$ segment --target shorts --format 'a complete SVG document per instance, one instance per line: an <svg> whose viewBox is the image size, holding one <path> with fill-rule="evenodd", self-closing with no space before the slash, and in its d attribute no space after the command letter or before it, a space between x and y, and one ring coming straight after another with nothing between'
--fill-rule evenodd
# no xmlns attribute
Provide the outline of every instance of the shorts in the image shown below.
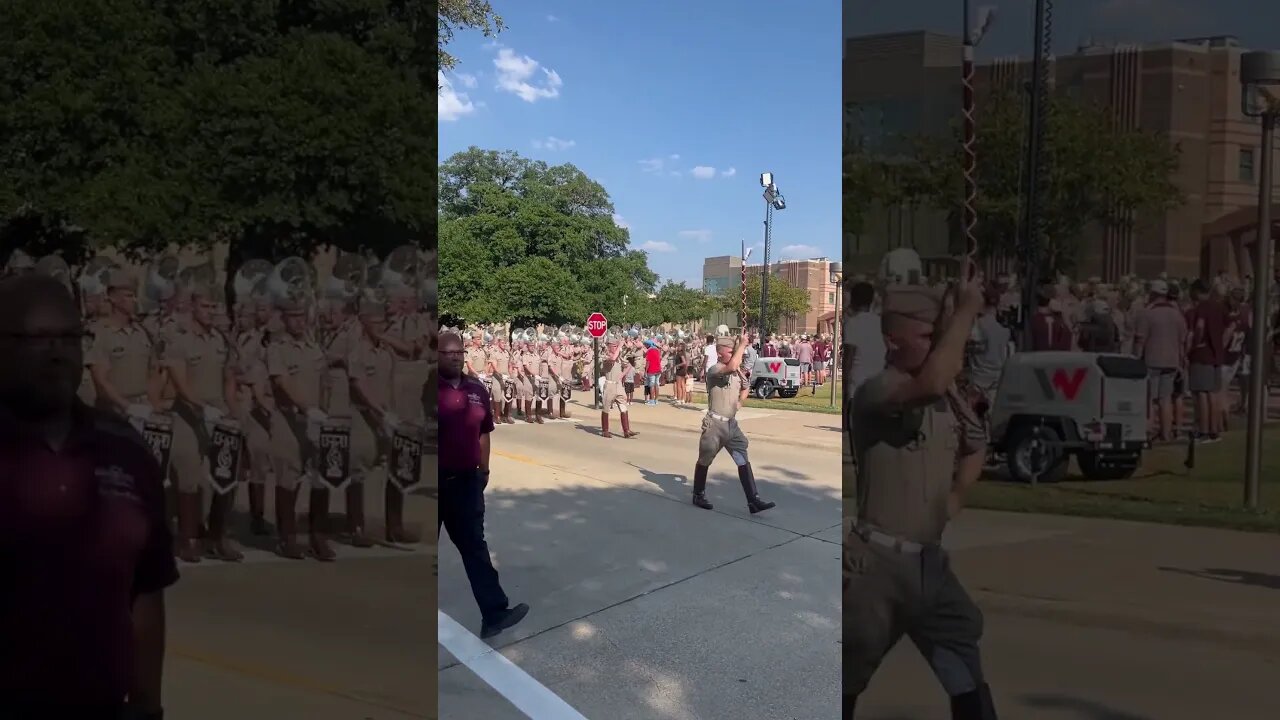
<svg viewBox="0 0 1280 720"><path fill-rule="evenodd" d="M624 382L623 385L625 391L628 396L634 393L635 386L635 382Z"/></svg>
<svg viewBox="0 0 1280 720"><path fill-rule="evenodd" d="M1193 393L1214 393L1221 390L1222 371L1221 366L1201 364L1190 364L1188 371L1188 388Z"/></svg>
<svg viewBox="0 0 1280 720"><path fill-rule="evenodd" d="M819 372L825 371L826 367L826 361L815 361L813 364L813 369Z"/></svg>
<svg viewBox="0 0 1280 720"><path fill-rule="evenodd" d="M812 371L813 367L813 363L800 362L800 369L801 373L808 373Z"/></svg>
<svg viewBox="0 0 1280 720"><path fill-rule="evenodd" d="M1240 370L1241 363L1240 359L1221 367L1221 382L1220 389L1225 389L1230 387L1235 380Z"/></svg>
<svg viewBox="0 0 1280 720"><path fill-rule="evenodd" d="M1149 368L1148 381L1148 392L1151 400L1171 400L1175 395L1175 381L1180 372L1173 368Z"/></svg>
<svg viewBox="0 0 1280 720"><path fill-rule="evenodd" d="M660 374L650 373L646 377L646 385L650 388L658 388L660 385Z"/></svg>

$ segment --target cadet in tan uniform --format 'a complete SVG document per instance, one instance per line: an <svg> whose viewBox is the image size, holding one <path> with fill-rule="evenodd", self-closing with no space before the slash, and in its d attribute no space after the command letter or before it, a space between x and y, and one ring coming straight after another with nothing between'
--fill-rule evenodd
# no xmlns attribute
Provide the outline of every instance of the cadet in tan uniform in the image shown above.
<svg viewBox="0 0 1280 720"><path fill-rule="evenodd" d="M328 298L322 302L319 320L321 325L321 345L325 355L327 370L323 381L320 408L327 416L350 419L350 448L349 469L352 479L345 489L346 505L346 531L354 547L371 547L373 543L366 531L363 485L364 469L377 464L377 442L366 424L355 418L351 388L354 379L349 368L348 361L362 333L361 324L351 312L350 302L342 298Z"/></svg>
<svg viewBox="0 0 1280 720"><path fill-rule="evenodd" d="M889 349L886 370L857 388L849 415L856 459L857 515L844 537L843 622L844 718L852 718L856 700L886 655L904 634L916 645L951 699L952 717L957 720L996 720L995 710L982 671L978 644L983 630L983 617L952 571L941 541L948 520L960 509L964 492L979 478L984 459L985 433L982 424L955 388L973 321L984 305L980 288L971 280L958 286L953 314L943 318L944 299L938 291L927 287L891 286L885 292L882 323Z"/></svg>
<svg viewBox="0 0 1280 720"><path fill-rule="evenodd" d="M235 360L230 342L215 326L218 304L214 287L192 287L190 321L171 325L164 339L162 362L176 398L172 462L178 490L179 558L189 562L199 562L202 554L198 538L201 512L201 489L208 488L212 496L203 551L211 558L232 562L242 561L243 555L227 535L227 526L235 500L235 491L219 493L212 487L211 469L206 464L210 455L212 426L225 417L238 417Z"/></svg>
<svg viewBox="0 0 1280 720"><path fill-rule="evenodd" d="M609 343L602 363L605 382L603 393L603 406L601 414L602 437L612 438L609 428L609 416L614 407L618 408L625 439L639 435L630 430L629 415L629 407L625 390L622 381L622 363L619 357L622 351L622 345L615 340Z"/></svg>
<svg viewBox="0 0 1280 720"><path fill-rule="evenodd" d="M100 287L97 291L86 288L82 281L81 286L81 295L83 303L86 334L84 339L82 348L85 365L82 381L77 394L84 403L92 407L97 405L96 391L87 360L92 357L94 339L103 327L102 322L111 312L111 305L107 297L106 287Z"/></svg>
<svg viewBox="0 0 1280 720"><path fill-rule="evenodd" d="M491 376L490 385L495 421L510 424L515 423L511 416L511 407L513 403L515 383L511 375L511 355L508 351L503 340L495 338L493 351L488 354L488 366Z"/></svg>
<svg viewBox="0 0 1280 720"><path fill-rule="evenodd" d="M261 313L260 308L269 303L261 298L254 298L242 305L235 316L240 329L235 342L235 377L237 388L236 418L243 432L246 453L251 533L261 536L267 535L269 530L265 517L265 488L275 479L270 435L271 419L276 410L266 363L266 331L263 325L269 317L269 313Z"/></svg>
<svg viewBox="0 0 1280 720"><path fill-rule="evenodd" d="M535 349L537 373L535 380L535 390L536 414L540 422L544 415L554 419L553 404L559 392L556 376L558 372L558 362L549 343L539 342Z"/></svg>
<svg viewBox="0 0 1280 720"><path fill-rule="evenodd" d="M424 421L421 400L422 386L426 383L429 370L426 355L428 336L428 329L426 317L416 312L418 295L414 288L402 287L390 290L387 295L388 301L389 321L386 331L380 340L393 350L396 361L392 374L394 393L392 399L392 411L401 420L420 427Z"/></svg>
<svg viewBox="0 0 1280 720"><path fill-rule="evenodd" d="M558 385L559 415L560 419L568 419L572 416L567 410L567 402L572 398L573 373L574 361L570 341L567 337L561 339L559 347L552 346L553 360L553 366L556 371L556 380Z"/></svg>
<svg viewBox="0 0 1280 720"><path fill-rule="evenodd" d="M115 270L110 274L107 294L109 311L102 319L96 332L91 354L85 361L94 382L97 407L120 415L140 417L153 411L159 400L163 377L160 373L152 338L137 321L137 281L125 270Z"/></svg>
<svg viewBox="0 0 1280 720"><path fill-rule="evenodd" d="M541 418L533 412L534 390L534 379L537 371L536 358L530 350L529 343L521 341L514 346L513 359L513 373L516 379L517 397L519 408L525 421L529 423L541 422Z"/></svg>
<svg viewBox="0 0 1280 720"><path fill-rule="evenodd" d="M486 383L489 375L487 354L483 346L483 335L477 334L470 339L464 358L464 372Z"/></svg>
<svg viewBox="0 0 1280 720"><path fill-rule="evenodd" d="M396 359L393 350L382 340L388 320L386 307L381 303L365 298L361 303L359 311L360 330L353 339L347 363L351 379L351 401L356 418L353 422L352 439L353 485L366 482L381 464L385 471L393 429L389 425L394 392L393 369ZM391 543L415 544L420 538L404 529L403 491L384 473L384 504L386 540Z"/></svg>
<svg viewBox="0 0 1280 720"><path fill-rule="evenodd" d="M282 316L283 332L274 337L267 349L267 370L274 387L276 411L272 418L271 434L276 480L276 506L279 555L289 559L303 559L307 554L297 542L296 501L300 485L310 487L309 500L310 552L318 560L331 561L337 558L329 544L326 531L330 496L315 468L315 444L309 435L307 426L316 424L325 417L320 408L322 383L327 367L325 354L307 335L307 307L296 300L281 300L277 304Z"/></svg>
<svg viewBox="0 0 1280 720"><path fill-rule="evenodd" d="M745 334L736 340L730 337L719 337L716 342L717 361L707 372L708 412L703 420L698 459L695 468L692 501L694 505L709 510L714 508L705 495L710 465L722 449L727 449L736 466L749 511L753 514L775 507L775 503L763 500L759 496L748 455L748 441L736 419L736 413L747 396L748 390L741 373L741 361L748 343Z"/></svg>

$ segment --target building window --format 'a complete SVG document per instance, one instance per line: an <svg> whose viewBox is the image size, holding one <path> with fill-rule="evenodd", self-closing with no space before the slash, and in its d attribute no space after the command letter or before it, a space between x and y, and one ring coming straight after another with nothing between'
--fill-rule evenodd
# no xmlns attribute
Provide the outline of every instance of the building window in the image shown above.
<svg viewBox="0 0 1280 720"><path fill-rule="evenodd" d="M1254 150L1251 148L1243 148L1239 150L1238 169L1238 181L1252 183L1255 181L1254 158Z"/></svg>
<svg viewBox="0 0 1280 720"><path fill-rule="evenodd" d="M828 298L827 303L830 304L835 304L835 293L833 292L829 292L828 294Z"/></svg>

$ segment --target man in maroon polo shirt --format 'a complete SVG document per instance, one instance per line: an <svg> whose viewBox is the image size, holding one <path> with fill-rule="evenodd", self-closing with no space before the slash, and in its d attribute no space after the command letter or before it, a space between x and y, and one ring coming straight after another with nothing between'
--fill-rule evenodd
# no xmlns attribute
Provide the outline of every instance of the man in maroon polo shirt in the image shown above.
<svg viewBox="0 0 1280 720"><path fill-rule="evenodd" d="M484 492L489 480L490 434L494 429L492 406L487 389L478 380L463 374L464 353L462 338L453 332L440 335L438 344L440 359L437 382L439 497L438 531L442 524L459 552L474 596L482 615L481 638L489 638L518 623L528 614L529 606L523 603L511 607L491 561L484 535Z"/></svg>
<svg viewBox="0 0 1280 720"><path fill-rule="evenodd" d="M144 440L124 420L90 409L76 395L83 369L82 344L85 335L74 299L54 278L22 275L0 282L0 413L0 613L0 718L161 718L161 682L165 640L164 590L178 579L165 512L164 493L159 468Z"/></svg>

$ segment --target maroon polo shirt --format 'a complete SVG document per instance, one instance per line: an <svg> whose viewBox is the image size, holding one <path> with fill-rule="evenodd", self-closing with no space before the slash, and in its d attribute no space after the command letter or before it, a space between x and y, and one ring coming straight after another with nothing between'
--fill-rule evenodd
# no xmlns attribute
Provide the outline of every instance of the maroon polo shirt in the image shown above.
<svg viewBox="0 0 1280 720"><path fill-rule="evenodd" d="M158 466L143 439L125 422L82 405L77 409L74 428L63 449L55 451L0 410L0 603L0 706L5 702L102 707L123 701L131 683L134 651L132 604L137 595L161 591L179 579L165 514L164 491Z"/></svg>
<svg viewBox="0 0 1280 720"><path fill-rule="evenodd" d="M464 374L456 387L442 376L438 378L439 461L439 469L443 471L466 471L478 469L481 459L480 435L493 432L495 426L489 393L481 382Z"/></svg>

